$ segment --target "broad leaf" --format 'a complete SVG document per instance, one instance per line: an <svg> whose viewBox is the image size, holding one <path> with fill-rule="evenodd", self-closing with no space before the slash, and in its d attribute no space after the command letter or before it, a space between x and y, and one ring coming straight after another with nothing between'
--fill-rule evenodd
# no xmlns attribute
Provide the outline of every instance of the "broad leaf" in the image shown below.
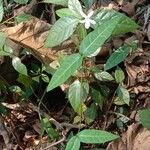
<svg viewBox="0 0 150 150"><path fill-rule="evenodd" d="M32 16L28 14L23 13L21 14L20 14L17 16L15 18L18 24L22 22L28 21L33 18L32 17Z"/></svg>
<svg viewBox="0 0 150 150"><path fill-rule="evenodd" d="M2 21L4 13L3 2L3 0L0 0L0 23Z"/></svg>
<svg viewBox="0 0 150 150"><path fill-rule="evenodd" d="M123 72L121 68L118 67L115 71L115 79L117 83L122 83L125 78L124 72Z"/></svg>
<svg viewBox="0 0 150 150"><path fill-rule="evenodd" d="M146 109L138 111L140 118L140 120L143 126L146 128L150 129L150 109Z"/></svg>
<svg viewBox="0 0 150 150"><path fill-rule="evenodd" d="M101 47L104 43L111 35L118 22L118 20L121 18L117 17L116 18L112 19L114 20L108 21L102 24L98 27L92 32L89 33L81 43L80 48L79 46L79 51L83 56L87 57L91 55L97 51L97 49Z"/></svg>
<svg viewBox="0 0 150 150"><path fill-rule="evenodd" d="M68 142L66 147L65 150L79 150L80 146L80 141L78 137L77 136L73 136Z"/></svg>
<svg viewBox="0 0 150 150"><path fill-rule="evenodd" d="M117 89L117 93L118 97L122 100L128 105L129 105L130 100L130 96L128 90L121 86L120 85Z"/></svg>
<svg viewBox="0 0 150 150"><path fill-rule="evenodd" d="M61 9L56 10L56 14L60 17L72 16L77 17L79 16L77 16L68 8L63 8Z"/></svg>
<svg viewBox="0 0 150 150"><path fill-rule="evenodd" d="M92 103L90 107L88 107L86 112L85 113L85 119L86 123L90 124L91 123L93 122L97 115L97 111L98 107L95 103Z"/></svg>
<svg viewBox="0 0 150 150"><path fill-rule="evenodd" d="M115 52L111 54L111 55L107 61L105 66L104 69L107 70L112 68L116 66L120 63L126 58L130 51L130 48L126 45L123 46L119 48L120 49L115 50Z"/></svg>
<svg viewBox="0 0 150 150"><path fill-rule="evenodd" d="M12 60L12 64L15 70L19 72L20 74L27 75L27 70L26 66L22 63L19 57L14 57Z"/></svg>
<svg viewBox="0 0 150 150"><path fill-rule="evenodd" d="M96 90L98 89L92 88L91 91L91 96L94 102L95 103L99 105L102 110L103 105L103 101L104 102L106 98L105 97L102 93L103 92Z"/></svg>
<svg viewBox="0 0 150 150"><path fill-rule="evenodd" d="M98 80L103 81L111 81L115 79L113 78L112 75L105 71L98 71L100 72L95 72L94 75Z"/></svg>
<svg viewBox="0 0 150 150"><path fill-rule="evenodd" d="M78 80L75 81L70 85L68 94L68 98L72 107L73 107L74 111L78 113L79 114L83 113L82 112L82 105L84 101L87 97L89 90L89 88L87 84L83 83L82 83Z"/></svg>
<svg viewBox="0 0 150 150"><path fill-rule="evenodd" d="M65 61L61 64L60 68L57 69L57 70L54 74L48 86L47 92L48 91L49 91L64 83L68 78L74 74L77 69L81 66L83 58L82 58L80 54L76 53L77 54L73 54L67 57Z"/></svg>
<svg viewBox="0 0 150 150"><path fill-rule="evenodd" d="M74 83L70 85L69 90L68 97L69 101L75 112L79 113L80 115L80 108L83 106L81 106L83 101L82 100L82 93L83 93L81 84L79 80L77 80L73 82Z"/></svg>
<svg viewBox="0 0 150 150"><path fill-rule="evenodd" d="M90 143L88 144L93 143L101 144L103 143L114 140L120 137L117 135L115 135L111 133L104 131L97 130L91 129L86 129L84 130L79 133L78 132L78 136L81 142L86 143Z"/></svg>
<svg viewBox="0 0 150 150"><path fill-rule="evenodd" d="M25 4L29 1L27 0L13 0L17 3L21 4Z"/></svg>
<svg viewBox="0 0 150 150"><path fill-rule="evenodd" d="M49 32L47 39L45 43L45 47L52 47L56 46L60 44L67 39L72 35L78 23L78 20L74 18L68 17L62 17L64 18L60 18L52 27Z"/></svg>
<svg viewBox="0 0 150 150"><path fill-rule="evenodd" d="M83 13L81 4L80 4L79 0L69 0L68 2L68 6L71 11L80 18L82 18L81 13Z"/></svg>
<svg viewBox="0 0 150 150"><path fill-rule="evenodd" d="M94 25L94 29L95 28L100 25L104 22L110 21L111 23L111 20L115 18L117 16L119 17L120 15L120 19L117 25L112 34L115 35L124 34L128 32L130 32L138 28L139 26L131 19L123 14L113 10L103 9L101 9L97 11L93 17L93 19L98 23Z"/></svg>
<svg viewBox="0 0 150 150"><path fill-rule="evenodd" d="M67 6L68 2L68 0L44 0L45 3L50 3L64 6Z"/></svg>

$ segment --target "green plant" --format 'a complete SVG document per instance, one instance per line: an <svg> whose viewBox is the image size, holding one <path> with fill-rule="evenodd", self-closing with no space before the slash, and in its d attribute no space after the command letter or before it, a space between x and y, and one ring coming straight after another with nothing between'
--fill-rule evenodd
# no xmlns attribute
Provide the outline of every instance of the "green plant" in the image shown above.
<svg viewBox="0 0 150 150"><path fill-rule="evenodd" d="M122 70L118 67L115 73L115 79L106 71L116 66L125 59L132 50L131 46L127 45L124 45L114 52L107 61L104 67L105 72L98 68L93 71L94 66L88 68L84 65L86 60L93 61L93 57L95 57L100 52L103 45L111 36L115 36L120 34L124 34L132 31L139 27L135 22L123 14L120 13L113 10L103 9L92 11L85 11L88 13L84 13L85 10L82 9L82 6L78 0L68 0L68 8L63 8L55 12L60 18L52 27L49 32L49 34L45 43L45 47L54 47L60 44L75 34L77 34L78 40L76 44L78 50L76 53L66 57L60 64L60 67L56 70L51 79L48 85L47 90L48 91L52 90L65 82L72 76L76 77L76 80L70 85L68 93L68 98L70 103L74 110L79 115L75 117L75 122L77 122L85 119L89 124L93 120L96 115L96 110L94 114L89 117L90 112L97 109L95 104L99 104L102 108L103 101L108 93L102 94L98 91L89 86L89 82L86 78L78 76L80 73L84 73L88 72L94 75L98 80L103 81L111 81L115 80L119 86L116 90L117 98L125 103L129 105L130 98L129 93L123 86L124 74ZM73 149L74 146L80 148L80 142L86 142L82 140L81 140L80 136L84 131L83 131L70 139L67 145L67 149ZM87 98L89 95L89 89L92 89L93 93L93 97L95 93L100 96L101 102L95 102L88 108L85 103ZM65 5L66 7L66 1L55 1L47 0L46 2ZM88 134L94 135L95 132L102 132L100 131L91 130L87 130ZM105 134L102 133L97 135L99 137L104 138ZM89 144L92 137L85 141ZM110 139L108 140L113 140L113 136L110 135ZM102 141L102 143L108 141Z"/></svg>
<svg viewBox="0 0 150 150"><path fill-rule="evenodd" d="M77 0L45 0L44 3L51 3L61 5L65 7L56 11L56 13L60 18L55 23L50 30L47 38L45 42L45 47L53 47L61 45L62 43L70 38L76 46L76 52L73 54L59 58L59 68L54 73L50 81L48 77L44 72L47 69L34 66L32 72L32 73L38 75L34 77L30 77L28 73L29 71L19 57L13 55L12 50L9 46L5 44L5 37L4 33L0 32L0 55L12 57L12 64L14 68L19 74L18 82L22 83L26 87L22 89L17 86L11 86L8 90L19 93L23 99L27 99L31 95L34 84L34 81L38 82L40 77L46 82L49 82L46 91L48 92L61 85L66 82L69 78L73 77L67 91L68 99L73 109L78 114L74 119L74 123L80 123L83 121L88 124L92 123L96 117L98 108L102 109L104 103L111 92L108 86L101 84L91 85L91 80L100 83L104 81L117 84L117 88L113 91L116 96L114 103L117 105L121 105L125 104L129 105L130 101L130 97L129 93L123 84L125 77L123 70L121 68L117 67L115 71L114 76L109 73L109 70L119 65L128 55L128 54L134 50L131 45L123 45L112 53L105 65L101 68L94 64L94 57L99 54L105 42L106 42L112 37L130 32L138 28L138 25L132 20L125 15L114 10L104 9L90 10L90 6L94 3L94 0L84 0L85 7ZM67 142L66 150L75 149L76 150L80 148L80 142L86 143L101 144L118 138L118 136L104 131L89 129L80 131ZM42 134L45 130L53 140L58 137L57 133L51 126L46 118L41 119L42 125ZM21 14L15 18L17 23L31 19L31 16L26 14ZM0 21L2 21L3 15L3 1L1 1L0 6L1 13L0 14ZM29 0L14 0L21 4L26 4ZM89 97L91 97L92 101L89 105L85 105ZM86 66L86 62L91 62L92 66ZM45 93L39 101L39 107L40 105ZM77 41L73 40L75 35Z"/></svg>

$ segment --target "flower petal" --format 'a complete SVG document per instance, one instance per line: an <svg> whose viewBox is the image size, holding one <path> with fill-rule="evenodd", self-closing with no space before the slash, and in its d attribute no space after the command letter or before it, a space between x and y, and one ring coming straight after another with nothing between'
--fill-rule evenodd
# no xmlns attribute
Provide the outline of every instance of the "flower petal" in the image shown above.
<svg viewBox="0 0 150 150"><path fill-rule="evenodd" d="M88 14L88 16L87 14L88 18L92 17L92 16L94 12L92 9Z"/></svg>
<svg viewBox="0 0 150 150"><path fill-rule="evenodd" d="M89 29L90 25L90 21L88 20L86 20L85 24L85 28L88 29Z"/></svg>
<svg viewBox="0 0 150 150"><path fill-rule="evenodd" d="M96 21L95 21L91 19L90 20L91 25L92 24L96 24Z"/></svg>
<svg viewBox="0 0 150 150"><path fill-rule="evenodd" d="M83 18L87 18L87 16L82 10L80 13Z"/></svg>

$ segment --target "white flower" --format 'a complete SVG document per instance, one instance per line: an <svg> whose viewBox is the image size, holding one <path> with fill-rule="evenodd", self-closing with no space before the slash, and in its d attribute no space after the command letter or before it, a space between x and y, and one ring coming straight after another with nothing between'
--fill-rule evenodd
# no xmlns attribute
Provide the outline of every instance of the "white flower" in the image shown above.
<svg viewBox="0 0 150 150"><path fill-rule="evenodd" d="M87 15L83 12L81 12L81 16L85 19L80 21L80 22L85 24L85 28L88 29L89 29L90 25L92 24L96 24L96 22L94 20L90 19L92 16L94 12L95 11L90 11Z"/></svg>

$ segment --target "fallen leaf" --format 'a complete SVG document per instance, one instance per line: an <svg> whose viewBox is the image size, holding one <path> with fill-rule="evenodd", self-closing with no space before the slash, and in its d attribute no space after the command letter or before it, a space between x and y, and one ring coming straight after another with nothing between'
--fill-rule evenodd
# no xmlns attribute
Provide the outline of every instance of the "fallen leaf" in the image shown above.
<svg viewBox="0 0 150 150"><path fill-rule="evenodd" d="M52 61L57 60L58 56L58 54L69 54L73 53L72 50L74 45L73 44L71 41L67 41L62 44L62 45L58 47L53 49L51 48L45 48L44 46L44 42L46 39L48 32L48 31L50 28L50 24L47 23L39 19L35 18L34 18L29 21L21 23L20 24L13 27L10 27L1 29L2 32L6 32L5 33L9 39L13 41L19 45L25 48L30 52L39 60L44 64L49 65Z"/></svg>
<svg viewBox="0 0 150 150"><path fill-rule="evenodd" d="M122 138L116 141L114 141L110 143L109 144L106 149L107 150L149 150L150 136L150 131L147 129L142 127L141 125L137 124L133 124L129 126L127 131L122 136Z"/></svg>

